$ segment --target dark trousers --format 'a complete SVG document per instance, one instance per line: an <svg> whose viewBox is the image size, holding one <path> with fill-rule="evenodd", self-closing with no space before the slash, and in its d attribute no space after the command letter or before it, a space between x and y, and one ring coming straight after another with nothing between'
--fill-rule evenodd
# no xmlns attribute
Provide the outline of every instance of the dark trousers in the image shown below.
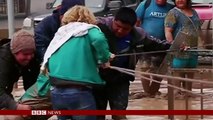
<svg viewBox="0 0 213 120"><path fill-rule="evenodd" d="M126 110L126 109L128 105L129 87L129 81L122 81L122 83L117 84L107 84L103 87L101 88L97 88L93 90L93 93L95 97L97 109L100 110L106 110L108 101L109 103L110 109L113 110ZM125 119L127 118L123 115L112 115L112 119L116 120ZM105 120L105 116L99 116L98 115L97 120Z"/></svg>

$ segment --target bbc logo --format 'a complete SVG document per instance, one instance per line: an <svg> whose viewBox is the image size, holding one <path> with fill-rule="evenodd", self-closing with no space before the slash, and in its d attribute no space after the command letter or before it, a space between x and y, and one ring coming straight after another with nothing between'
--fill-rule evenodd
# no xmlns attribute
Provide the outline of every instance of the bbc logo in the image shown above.
<svg viewBox="0 0 213 120"><path fill-rule="evenodd" d="M31 113L33 115L46 115L47 114L46 110L32 110Z"/></svg>

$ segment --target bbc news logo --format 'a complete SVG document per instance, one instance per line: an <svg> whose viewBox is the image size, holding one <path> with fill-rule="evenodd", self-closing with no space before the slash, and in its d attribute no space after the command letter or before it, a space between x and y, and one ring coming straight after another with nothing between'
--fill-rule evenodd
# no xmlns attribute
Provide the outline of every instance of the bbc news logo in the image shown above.
<svg viewBox="0 0 213 120"><path fill-rule="evenodd" d="M55 110L32 110L31 113L33 115L61 115L61 111Z"/></svg>
<svg viewBox="0 0 213 120"><path fill-rule="evenodd" d="M47 115L47 111L45 110L32 110L31 113L33 115Z"/></svg>

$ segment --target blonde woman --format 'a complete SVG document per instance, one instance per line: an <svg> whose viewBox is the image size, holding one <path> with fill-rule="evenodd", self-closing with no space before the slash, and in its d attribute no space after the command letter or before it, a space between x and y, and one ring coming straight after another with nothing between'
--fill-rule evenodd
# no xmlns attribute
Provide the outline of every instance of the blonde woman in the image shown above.
<svg viewBox="0 0 213 120"><path fill-rule="evenodd" d="M95 110L96 106L94 98L91 89L95 86L104 85L105 83L99 76L97 68L99 64L107 63L111 55L108 49L107 41L104 35L95 24L96 20L94 16L86 7L82 6L74 6L65 13L62 19L62 25L56 33L48 48L44 56L44 62L42 68L46 66L46 63L48 63L49 74L50 78L50 82L53 87L51 91L51 99L54 110ZM67 119L84 120L94 120L97 118L94 116L78 116L58 116L58 119L63 120Z"/></svg>

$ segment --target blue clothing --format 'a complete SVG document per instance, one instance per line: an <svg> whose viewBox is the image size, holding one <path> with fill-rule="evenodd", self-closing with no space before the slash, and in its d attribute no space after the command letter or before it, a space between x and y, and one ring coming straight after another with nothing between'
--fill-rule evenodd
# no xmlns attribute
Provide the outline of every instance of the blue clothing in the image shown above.
<svg viewBox="0 0 213 120"><path fill-rule="evenodd" d="M134 27L130 33L128 34L131 35L130 44L130 49L122 53L129 53L154 51L161 50L169 49L170 45L166 40L162 40L149 36L142 28L138 27ZM108 81L106 82L119 83L123 83L121 82L125 80L129 81L133 81L134 80L134 76L119 72L115 70L109 69L103 69L105 70L100 70L100 74L104 80ZM108 17L104 18L102 17L98 17L98 22L104 24L108 27L109 30L111 35L108 39L108 43L109 43L111 47L114 46L116 47L115 51L112 52L118 55L120 51L118 51L118 43L114 43L114 41L119 41L120 38L117 38L114 34L112 29L112 25L114 18L115 17ZM140 56L141 55L130 55L132 56L128 56L128 63L127 63L125 68L132 69L134 70L137 62ZM120 62L118 58L120 57L117 57L111 61L111 65L116 66L119 64L115 64ZM113 47L109 50L112 51ZM115 44L117 45L112 45Z"/></svg>
<svg viewBox="0 0 213 120"><path fill-rule="evenodd" d="M53 88L53 90L51 90L51 97L52 105L54 110L95 110L96 108L96 104L91 90L86 90L78 88ZM69 120L67 119L76 120L96 120L96 116L82 116L75 115L71 116L58 116L58 119L61 120Z"/></svg>
<svg viewBox="0 0 213 120"><path fill-rule="evenodd" d="M196 68L198 64L198 56L196 55L191 55L191 57L189 58L174 58L172 63L172 67L175 68Z"/></svg>
<svg viewBox="0 0 213 120"><path fill-rule="evenodd" d="M126 52L130 49L130 43L131 39L132 39L130 34L126 36L118 39L116 42L117 42L117 50L119 54L122 54ZM129 63L128 56L122 56L117 58L118 59L115 64L117 67L121 67L126 68L128 67L128 61Z"/></svg>
<svg viewBox="0 0 213 120"><path fill-rule="evenodd" d="M113 51L113 53L117 54L132 53L139 52L156 50L163 49L167 49L171 46L166 41L162 41L158 39L151 37L146 34L142 28L138 27L133 28L130 32L129 35L124 38L119 38L113 33L112 26L114 18L115 17L109 17L105 18L98 18L98 22L106 25L108 29L105 29L101 28L101 29L106 36L108 40L108 44L110 45L110 51ZM106 107L108 101L112 110L126 110L128 104L129 86L129 81L133 81L135 79L134 76L123 73L112 69L108 68L106 69L99 69L99 72L102 79L106 81L106 85L102 89L94 90L94 94L96 99L97 107L97 108L105 111ZM114 60L109 63L113 66L121 66L124 68L132 69L134 70L139 57L141 56L137 55L132 55L122 58L124 57L117 57L113 59ZM100 116L103 118L104 120L104 116ZM117 115L113 115L114 117Z"/></svg>
<svg viewBox="0 0 213 120"><path fill-rule="evenodd" d="M193 8L192 11L193 15L191 17L187 17L179 9L175 7L176 8L174 8L168 12L168 14L165 19L165 27L169 27L173 29L174 30L173 35L174 39L178 32L180 31L184 31L182 32L188 33L191 39L185 42L189 45L192 47L196 47L197 46L197 42L199 33L199 30L201 30L201 22L197 13Z"/></svg>
<svg viewBox="0 0 213 120"><path fill-rule="evenodd" d="M155 0L151 0L149 7L145 10L145 4L146 0L144 0L144 1L140 3L136 10L137 17L142 21L141 23L141 27L150 35L156 37L156 38L164 40L165 39L164 24L164 20L169 10L173 8L173 5L172 5L168 3L164 6L160 6L156 4Z"/></svg>
<svg viewBox="0 0 213 120"><path fill-rule="evenodd" d="M60 15L59 10L55 10L54 12L53 10L53 14L45 18L35 27L35 32L34 30L35 36L36 52L36 53L38 56L39 61L42 62L43 60L44 52L45 54L46 50L54 36L60 26L61 22L60 21Z"/></svg>
<svg viewBox="0 0 213 120"><path fill-rule="evenodd" d="M181 12L181 10L176 7L169 11L169 12L165 19L165 27L169 27L173 29L174 30L173 35L174 41L175 39L175 38L179 32L180 31L181 31L188 34L187 40L185 41L184 41L187 46L193 47L197 47L198 43L199 32L201 28L201 23L199 18L198 15L195 10L192 9L192 11L193 15L188 17ZM197 53L184 52L180 52L175 54L175 57L172 62L172 67L177 68L194 68L197 66L198 62L198 60Z"/></svg>

